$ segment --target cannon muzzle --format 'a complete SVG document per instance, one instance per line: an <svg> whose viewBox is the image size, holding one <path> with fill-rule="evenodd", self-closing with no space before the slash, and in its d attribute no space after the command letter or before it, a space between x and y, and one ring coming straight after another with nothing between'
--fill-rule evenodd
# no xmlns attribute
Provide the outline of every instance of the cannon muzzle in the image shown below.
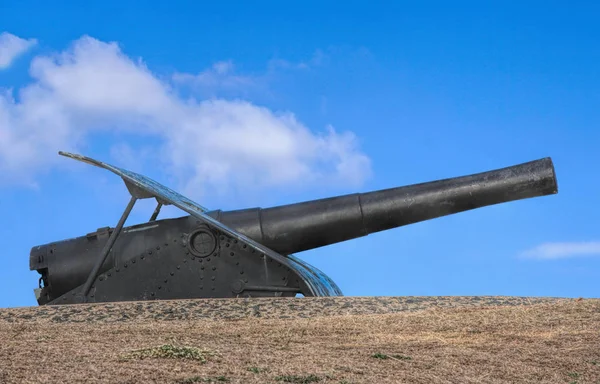
<svg viewBox="0 0 600 384"><path fill-rule="evenodd" d="M244 234L282 254L296 253L368 235L372 233L495 204L558 193L557 183L553 163L549 157L538 160L496 170L465 176L364 193L353 194L263 209L257 208L232 211L212 211L210 215Z"/></svg>

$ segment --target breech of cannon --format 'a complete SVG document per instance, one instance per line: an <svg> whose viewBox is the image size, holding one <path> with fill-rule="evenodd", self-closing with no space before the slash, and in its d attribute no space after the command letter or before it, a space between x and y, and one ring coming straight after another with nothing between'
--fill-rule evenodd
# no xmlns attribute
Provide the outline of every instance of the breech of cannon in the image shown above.
<svg viewBox="0 0 600 384"><path fill-rule="evenodd" d="M496 204L557 193L557 184L553 164L550 157L514 166L472 175L364 193L353 194L263 209L258 208L224 212L220 211L210 212L211 216L282 254L291 254L356 238L377 232L448 215Z"/></svg>

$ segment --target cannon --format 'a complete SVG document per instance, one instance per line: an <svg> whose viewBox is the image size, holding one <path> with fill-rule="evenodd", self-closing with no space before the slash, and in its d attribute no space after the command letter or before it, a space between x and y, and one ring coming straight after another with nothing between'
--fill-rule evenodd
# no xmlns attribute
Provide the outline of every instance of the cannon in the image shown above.
<svg viewBox="0 0 600 384"><path fill-rule="evenodd" d="M205 298L328 296L342 296L341 290L325 273L294 255L296 253L439 217L501 203L559 193L552 158L545 158L487 172L364 193L358 193L268 208L254 208L229 211L210 210L145 176L82 155L60 152L61 155L105 169L121 177L131 196L129 203L115 227L104 227L83 236L32 247L30 254L30 270L39 272L39 285L34 291L39 305L56 305L101 302ZM155 199L157 205L148 222L126 227L125 222L134 205L140 199ZM161 207L171 204L188 214L182 217L157 220Z"/></svg>

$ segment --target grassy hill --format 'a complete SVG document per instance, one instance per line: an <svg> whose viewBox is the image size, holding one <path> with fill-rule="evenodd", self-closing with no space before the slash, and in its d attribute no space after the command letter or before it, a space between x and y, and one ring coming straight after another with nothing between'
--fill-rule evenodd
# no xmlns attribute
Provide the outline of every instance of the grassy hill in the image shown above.
<svg viewBox="0 0 600 384"><path fill-rule="evenodd" d="M124 383L499 383L600 383L600 299L581 300L491 297L436 297L358 298L333 298L201 300L97 304L51 307L0 309L0 383L66 383L89 382Z"/></svg>

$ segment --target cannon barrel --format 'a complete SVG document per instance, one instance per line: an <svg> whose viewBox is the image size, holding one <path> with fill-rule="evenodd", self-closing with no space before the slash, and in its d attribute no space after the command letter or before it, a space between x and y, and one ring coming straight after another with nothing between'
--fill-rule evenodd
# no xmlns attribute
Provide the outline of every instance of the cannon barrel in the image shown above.
<svg viewBox="0 0 600 384"><path fill-rule="evenodd" d="M359 193L263 209L257 208L232 211L214 211L209 213L214 218L282 254L296 253L364 236L373 233L435 218L495 204L558 193L558 188L553 163L549 157L538 160L477 174L364 193Z"/></svg>

